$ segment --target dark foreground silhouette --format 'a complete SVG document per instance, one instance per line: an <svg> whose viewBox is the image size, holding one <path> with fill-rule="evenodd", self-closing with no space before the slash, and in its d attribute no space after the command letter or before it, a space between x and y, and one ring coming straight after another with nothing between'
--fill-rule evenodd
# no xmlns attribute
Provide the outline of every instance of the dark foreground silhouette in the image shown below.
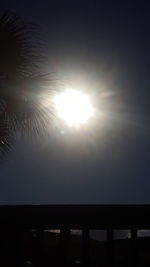
<svg viewBox="0 0 150 267"><path fill-rule="evenodd" d="M9 230L5 235L5 239L1 234L1 266L37 266L41 267L54 266L80 266L84 265L82 251L82 237L77 235L71 235L67 245L64 252L65 254L65 264L61 255L60 238L60 234L46 232L42 234L37 232L29 233L22 233L22 242L17 244L18 240L16 235ZM114 240L113 249L115 266L133 266L132 247L132 243L131 239L127 239ZM90 239L89 246L89 266L108 266L107 241L99 241ZM135 266L150 266L150 237L140 237L137 242L138 246L138 265Z"/></svg>
<svg viewBox="0 0 150 267"><path fill-rule="evenodd" d="M0 206L0 237L1 265L5 267L12 266L18 267L27 266L43 267L50 266L150 266L150 237L137 238L137 229L150 229L150 205L91 205L49 205L47 206ZM90 229L102 229L106 230L106 241L97 241L90 238ZM114 240L113 229L129 229L131 233L131 238L127 238L123 240ZM82 229L82 235L72 235L70 229ZM49 231L51 229L60 229L60 234Z"/></svg>

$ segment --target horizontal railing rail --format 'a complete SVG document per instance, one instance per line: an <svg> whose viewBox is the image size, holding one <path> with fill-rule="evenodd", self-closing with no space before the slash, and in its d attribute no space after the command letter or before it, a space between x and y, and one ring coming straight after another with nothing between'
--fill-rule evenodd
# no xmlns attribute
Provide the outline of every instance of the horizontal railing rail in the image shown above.
<svg viewBox="0 0 150 267"><path fill-rule="evenodd" d="M49 228L57 229L64 227L72 229L80 229L84 228L95 229L106 229L110 227L114 229L129 229L133 228L142 229L150 229L150 205L19 205L17 206L0 206L0 223L5 223L12 224L20 226L27 228L35 228L51 229Z"/></svg>

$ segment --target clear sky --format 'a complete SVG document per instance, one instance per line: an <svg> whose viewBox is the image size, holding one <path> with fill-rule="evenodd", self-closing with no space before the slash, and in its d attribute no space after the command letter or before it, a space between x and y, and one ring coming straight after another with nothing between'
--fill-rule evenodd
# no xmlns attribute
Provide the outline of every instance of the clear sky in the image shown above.
<svg viewBox="0 0 150 267"><path fill-rule="evenodd" d="M150 169L149 165L150 159L150 89L150 30L149 5L140 1L137 5L136 1L105 1L100 3L92 1L90 5L87 1L58 1L58 3L50 1L5 1L0 4L2 12L9 8L16 12L26 20L39 24L41 32L46 41L46 62L44 68L48 71L55 71L57 75L71 81L72 85L83 86L96 97L95 104L98 109L101 102L101 95L105 96L105 107L107 114L105 121L98 120L95 128L90 127L89 132L71 133L66 127L64 136L58 132L56 137L54 134L41 139L36 145L30 140L17 140L14 150L1 167L0 184L0 204L21 204L31 203L35 204L90 203L150 203Z"/></svg>

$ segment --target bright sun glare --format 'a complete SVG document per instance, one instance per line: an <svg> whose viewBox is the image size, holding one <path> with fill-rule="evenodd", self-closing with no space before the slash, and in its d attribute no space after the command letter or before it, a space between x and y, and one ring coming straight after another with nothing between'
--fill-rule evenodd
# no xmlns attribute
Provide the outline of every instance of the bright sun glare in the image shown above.
<svg viewBox="0 0 150 267"><path fill-rule="evenodd" d="M90 117L92 117L94 113L94 110L90 101L87 95L79 91L73 89L69 89L55 96L53 100L54 103L59 117L65 121L69 126L79 126L79 125L87 123Z"/></svg>

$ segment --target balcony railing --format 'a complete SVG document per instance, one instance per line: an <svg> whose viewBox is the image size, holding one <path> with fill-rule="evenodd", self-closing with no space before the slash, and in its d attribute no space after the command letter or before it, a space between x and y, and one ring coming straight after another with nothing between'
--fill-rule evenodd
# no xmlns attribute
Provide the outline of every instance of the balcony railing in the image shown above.
<svg viewBox="0 0 150 267"><path fill-rule="evenodd" d="M43 230L60 229L60 248L59 252L60 262L59 266L67 266L66 259L66 250L70 236L70 229L81 229L82 233L82 259L81 264L84 266L91 266L90 259L90 239L89 232L91 229L100 230L107 230L107 266L115 266L114 249L114 230L121 230L130 229L131 233L132 255L133 261L133 265L137 266L138 256L137 249L137 231L141 229L150 229L150 205L34 205L21 205L19 206L0 206L0 222L1 236L4 241L8 231L14 233L14 251L18 252L18 260L15 266L21 266L22 258L21 245L20 247L21 237L21 233L23 232L27 234L31 229L37 230L42 236ZM2 249L3 243L1 246L1 251Z"/></svg>

